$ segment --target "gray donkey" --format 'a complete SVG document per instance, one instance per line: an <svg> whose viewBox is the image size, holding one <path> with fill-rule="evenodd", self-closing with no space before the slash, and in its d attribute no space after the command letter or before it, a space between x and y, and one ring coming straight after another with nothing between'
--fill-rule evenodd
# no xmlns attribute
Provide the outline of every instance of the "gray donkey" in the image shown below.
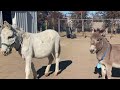
<svg viewBox="0 0 120 90"><path fill-rule="evenodd" d="M120 68L120 54L119 56L120 52L120 44L110 44L108 40L99 33L101 32L94 32L91 37L90 40L91 38L90 47L90 51L92 54L96 53L96 56L98 60L101 65L102 78L105 79L106 75L108 79L110 79L112 74L112 67L119 68Z"/></svg>

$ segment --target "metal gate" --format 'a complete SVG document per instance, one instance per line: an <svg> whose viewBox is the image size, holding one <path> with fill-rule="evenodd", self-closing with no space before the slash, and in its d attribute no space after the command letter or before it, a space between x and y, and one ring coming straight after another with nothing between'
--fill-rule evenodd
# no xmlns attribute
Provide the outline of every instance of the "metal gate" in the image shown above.
<svg viewBox="0 0 120 90"><path fill-rule="evenodd" d="M11 11L12 25L23 29L25 32L36 33L37 33L37 11ZM0 12L0 23L2 26L3 22L3 15L1 10ZM1 36L0 38L0 47L1 45ZM0 34L1 32L1 27L0 29Z"/></svg>
<svg viewBox="0 0 120 90"><path fill-rule="evenodd" d="M12 20L14 17L16 20L15 19L16 23L12 22L18 26L16 27L22 28L25 32L36 33L37 33L37 11L13 11L11 12L12 16Z"/></svg>
<svg viewBox="0 0 120 90"><path fill-rule="evenodd" d="M0 11L0 25L2 25L3 21L2 15L2 11ZM1 36L0 38L0 48L1 46ZM0 34L1 32L1 26L0 28Z"/></svg>

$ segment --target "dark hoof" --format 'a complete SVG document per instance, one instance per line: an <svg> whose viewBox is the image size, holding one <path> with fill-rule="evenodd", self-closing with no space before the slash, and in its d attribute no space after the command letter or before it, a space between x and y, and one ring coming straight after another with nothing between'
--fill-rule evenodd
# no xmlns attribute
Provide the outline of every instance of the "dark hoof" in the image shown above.
<svg viewBox="0 0 120 90"><path fill-rule="evenodd" d="M99 75L98 78L101 78L103 76Z"/></svg>

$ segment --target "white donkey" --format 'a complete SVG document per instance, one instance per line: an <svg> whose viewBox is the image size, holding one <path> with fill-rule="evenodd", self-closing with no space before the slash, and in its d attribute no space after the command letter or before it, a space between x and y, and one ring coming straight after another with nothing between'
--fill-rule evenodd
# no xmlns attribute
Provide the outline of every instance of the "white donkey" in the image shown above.
<svg viewBox="0 0 120 90"><path fill-rule="evenodd" d="M26 79L29 79L29 77L31 69L31 62L32 58L43 58L48 57L49 61L49 62L46 68L45 72L45 76L48 76L50 72L49 73L50 67L51 65L53 60L56 59L55 75L58 75L59 71L60 73L59 67L59 63L60 57L59 59L60 51L60 37L58 33L54 30L49 29L39 33L36 33L36 34L24 32L17 28L18 29L14 29L7 21L4 21L4 23L2 27L1 36L1 51L4 56L6 56L10 54L12 50L13 47L17 50L22 57L23 58L24 58L26 62L25 71L26 75Z"/></svg>

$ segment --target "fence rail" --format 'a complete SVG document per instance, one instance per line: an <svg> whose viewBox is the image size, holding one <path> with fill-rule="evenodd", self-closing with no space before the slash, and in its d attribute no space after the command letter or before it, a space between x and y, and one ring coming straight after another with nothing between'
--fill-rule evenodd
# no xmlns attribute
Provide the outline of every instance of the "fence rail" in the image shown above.
<svg viewBox="0 0 120 90"><path fill-rule="evenodd" d="M114 21L118 21L120 25L120 19L97 19L91 18L93 19L69 19L72 21L81 21L81 28L83 32L85 28L86 28L84 24L85 21L92 21L90 22L99 21L103 21L101 22L108 21L112 21L110 22ZM59 19L58 17L58 31L60 34L61 30L61 21L67 21L67 18L63 19Z"/></svg>

